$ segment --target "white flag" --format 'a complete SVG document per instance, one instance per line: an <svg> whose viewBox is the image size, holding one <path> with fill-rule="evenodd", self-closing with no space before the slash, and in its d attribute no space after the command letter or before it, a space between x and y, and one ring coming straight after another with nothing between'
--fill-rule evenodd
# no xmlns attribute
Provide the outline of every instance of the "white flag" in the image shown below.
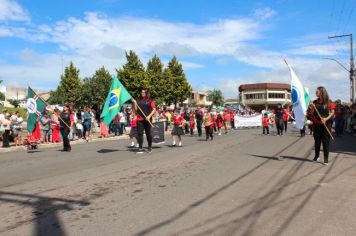
<svg viewBox="0 0 356 236"><path fill-rule="evenodd" d="M291 76L291 94L292 100L295 119L296 124L296 128L301 129L303 128L306 120L306 112L310 102L310 97L307 91L303 86L301 82L291 67L287 64L290 70Z"/></svg>

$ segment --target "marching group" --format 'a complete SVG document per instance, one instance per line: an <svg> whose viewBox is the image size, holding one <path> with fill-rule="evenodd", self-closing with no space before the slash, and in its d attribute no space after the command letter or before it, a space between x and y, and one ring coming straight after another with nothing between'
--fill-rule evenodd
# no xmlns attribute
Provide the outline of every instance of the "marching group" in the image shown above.
<svg viewBox="0 0 356 236"><path fill-rule="evenodd" d="M214 133L218 135L227 134L228 128L235 129L235 116L244 114L236 110L220 109L209 109L199 108L187 110L176 109L172 107L167 107L163 109L157 109L155 103L151 98L147 89L141 89L140 96L137 100L132 99L132 106L123 108L119 112L108 127L100 118L100 111L86 106L74 111L72 104L65 105L62 112L56 108L50 112L45 109L37 120L33 132L21 140L21 134L24 120L18 111L10 115L5 108L0 115L0 132L2 132L3 148L9 147L9 141L13 141L16 146L21 145L24 140L27 145L32 139L33 142L54 143L63 142L63 151L71 151L70 140L83 139L89 142L92 134L99 128L100 137L117 136L129 133L130 141L130 147L137 147L137 153L143 153L143 135L146 134L148 146L146 152L152 152L152 137L151 132L152 122L165 121L165 131L171 130L172 140L172 147L182 147L182 135L193 136L196 129L198 137L202 137L204 128L206 141L214 139ZM315 140L315 161L319 160L320 147L323 143L324 157L324 163L328 164L328 151L330 136L327 129L331 130L334 121L336 135L341 135L346 132L356 135L356 104L349 106L342 105L340 101L331 102L324 87L318 87L316 94L317 98L308 109L305 125L301 130L301 136L305 136L305 128L308 127ZM278 135L283 135L287 130L289 120L294 119L292 114L280 104L276 109L270 112L262 110L262 135L269 135L270 127L276 126ZM126 132L128 127L130 131Z"/></svg>

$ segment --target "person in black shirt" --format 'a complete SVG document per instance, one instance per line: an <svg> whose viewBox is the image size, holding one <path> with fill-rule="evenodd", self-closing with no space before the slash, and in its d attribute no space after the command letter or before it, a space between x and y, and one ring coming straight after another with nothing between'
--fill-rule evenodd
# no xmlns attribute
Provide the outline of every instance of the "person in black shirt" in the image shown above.
<svg viewBox="0 0 356 236"><path fill-rule="evenodd" d="M274 111L275 117L275 121L277 129L277 134L279 135L283 135L284 125L283 114L284 116L284 109L283 109L281 104L278 104L278 106L276 110Z"/></svg>
<svg viewBox="0 0 356 236"><path fill-rule="evenodd" d="M148 152L152 152L152 142L151 127L152 129L150 122L152 117L155 113L156 112L156 108L155 104L151 99L149 94L148 89L143 88L140 92L140 96L138 101L132 99L133 103L133 107L137 113L137 140L139 145L139 149L137 153L143 153L143 134L145 131L148 144Z"/></svg>
<svg viewBox="0 0 356 236"><path fill-rule="evenodd" d="M69 105L65 105L63 109L63 111L60 116L60 130L63 140L63 151L71 152L71 147L68 135L72 129L74 121L74 118Z"/></svg>
<svg viewBox="0 0 356 236"><path fill-rule="evenodd" d="M331 130L331 121L334 115L335 105L329 99L328 93L324 87L317 87L316 93L317 99L312 102L314 103L310 105L308 109L307 118L312 121L313 129L314 133L315 147L315 156L313 160L316 163L319 159L321 144L323 144L324 162L325 165L328 165L329 150L330 142L330 135L327 129Z"/></svg>
<svg viewBox="0 0 356 236"><path fill-rule="evenodd" d="M202 112L199 108L198 110L196 110L195 116L197 124L197 128L199 137L203 136L202 135L202 130L203 116Z"/></svg>

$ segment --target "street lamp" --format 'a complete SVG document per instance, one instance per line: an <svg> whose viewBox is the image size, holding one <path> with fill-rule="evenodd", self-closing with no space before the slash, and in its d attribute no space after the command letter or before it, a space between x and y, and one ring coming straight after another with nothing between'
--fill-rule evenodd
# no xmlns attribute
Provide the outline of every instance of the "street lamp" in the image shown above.
<svg viewBox="0 0 356 236"><path fill-rule="evenodd" d="M351 70L347 69L342 63L337 60L333 58L323 58L323 59L335 61L337 63L345 70L350 74L350 81L351 85L350 89L351 89L350 93L351 97L351 102L355 102L355 93L354 91L355 87L356 71L352 69L354 68L352 67L351 66Z"/></svg>

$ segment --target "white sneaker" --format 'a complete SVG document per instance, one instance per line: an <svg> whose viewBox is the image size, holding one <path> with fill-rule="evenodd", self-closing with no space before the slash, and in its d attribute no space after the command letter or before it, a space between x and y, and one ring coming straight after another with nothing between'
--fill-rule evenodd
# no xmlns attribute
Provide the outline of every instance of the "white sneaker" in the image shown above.
<svg viewBox="0 0 356 236"><path fill-rule="evenodd" d="M182 143L180 141L178 145L180 147L182 147Z"/></svg>
<svg viewBox="0 0 356 236"><path fill-rule="evenodd" d="M144 153L143 149L138 149L138 152L137 150L136 154L140 154Z"/></svg>
<svg viewBox="0 0 356 236"><path fill-rule="evenodd" d="M139 144L136 144L136 148L139 148Z"/></svg>

